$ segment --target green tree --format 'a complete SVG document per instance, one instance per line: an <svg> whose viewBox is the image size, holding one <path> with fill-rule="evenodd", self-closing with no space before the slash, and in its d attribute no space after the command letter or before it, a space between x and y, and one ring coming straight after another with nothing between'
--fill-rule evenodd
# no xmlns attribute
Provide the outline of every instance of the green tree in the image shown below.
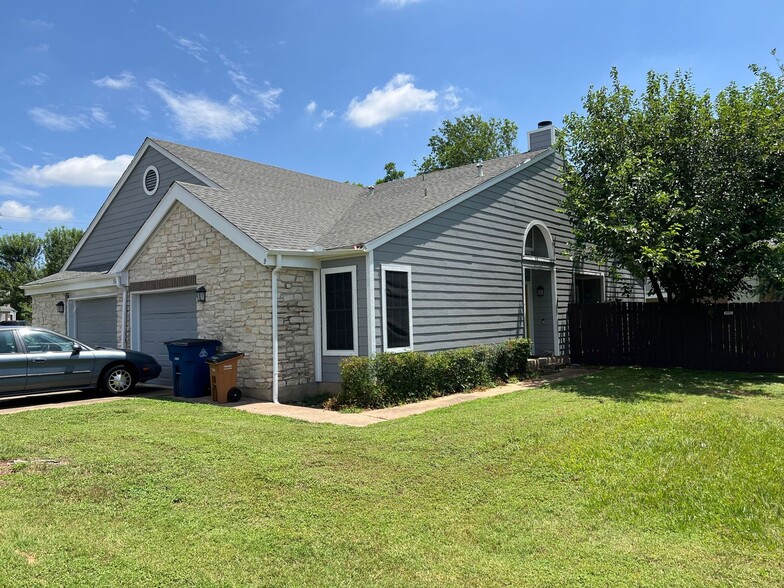
<svg viewBox="0 0 784 588"><path fill-rule="evenodd" d="M59 272L83 235L83 230L76 228L70 228L63 226L54 228L48 230L43 238L42 249L44 260L43 275L46 276Z"/></svg>
<svg viewBox="0 0 784 588"><path fill-rule="evenodd" d="M18 234L11 234L0 237L0 299L3 304L9 304L17 310L19 319L26 320L31 319L31 305L30 298L25 295L21 287L25 283L35 280L41 277L40 265L42 249L42 240L33 233L20 233Z"/></svg>
<svg viewBox="0 0 784 588"><path fill-rule="evenodd" d="M381 178L376 181L376 185L397 180L401 179L405 176L405 172L401 170L397 170L395 162L390 162L384 165L385 177Z"/></svg>
<svg viewBox="0 0 784 588"><path fill-rule="evenodd" d="M412 162L419 174L454 167L509 155L519 152L514 144L517 138L518 126L508 119L501 120L494 118L484 121L480 115L470 114L452 120L445 120L430 138L428 144L431 151L420 163Z"/></svg>
<svg viewBox="0 0 784 588"><path fill-rule="evenodd" d="M784 68L775 74L753 65L754 82L744 88L732 83L715 97L695 90L690 74L677 72L672 78L650 71L645 91L639 95L619 81L618 70L611 70L612 87L591 88L583 100L584 114L573 113L565 117L558 145L565 161L561 179L566 195L563 207L574 225L574 252L599 262L613 261L639 278L647 278L659 300L691 301L726 298L749 288L746 279L764 271L767 277L779 275L784 257L778 253L784 230Z"/></svg>

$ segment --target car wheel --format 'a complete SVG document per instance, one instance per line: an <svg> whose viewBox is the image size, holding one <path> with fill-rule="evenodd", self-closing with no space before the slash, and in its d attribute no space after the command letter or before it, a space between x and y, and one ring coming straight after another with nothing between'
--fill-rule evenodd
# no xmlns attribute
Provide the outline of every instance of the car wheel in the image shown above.
<svg viewBox="0 0 784 588"><path fill-rule="evenodd" d="M135 378L133 373L125 364L112 367L105 372L102 379L101 386L104 391L116 395L124 394L132 390L135 385Z"/></svg>

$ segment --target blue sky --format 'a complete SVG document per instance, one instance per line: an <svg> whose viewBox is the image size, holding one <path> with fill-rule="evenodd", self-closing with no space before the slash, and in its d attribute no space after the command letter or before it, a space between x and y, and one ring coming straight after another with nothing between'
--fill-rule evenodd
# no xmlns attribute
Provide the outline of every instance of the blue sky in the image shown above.
<svg viewBox="0 0 784 588"><path fill-rule="evenodd" d="M382 176L384 163L394 161L411 176L413 160L424 157L428 138L443 119L469 113L510 118L520 125L519 148L525 149L525 133L543 119L560 121L566 113L577 109L589 86L606 84L611 66L618 66L623 82L639 88L648 70L692 69L697 87L715 92L733 80L743 84L752 81L746 65L753 63L776 67L769 50L781 45L784 5L781 1L713 2L655 0L534 2L522 0L358 0L263 2L146 1L57 2L3 2L0 6L0 86L4 95L0 112L0 225L2 232L36 231L63 224L85 229L146 135L225 153L328 178L369 183Z"/></svg>

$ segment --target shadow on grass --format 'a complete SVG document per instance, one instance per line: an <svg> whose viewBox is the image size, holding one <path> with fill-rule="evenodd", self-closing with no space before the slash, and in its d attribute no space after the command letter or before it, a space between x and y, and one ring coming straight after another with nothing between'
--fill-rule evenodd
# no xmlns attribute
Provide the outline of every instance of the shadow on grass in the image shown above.
<svg viewBox="0 0 784 588"><path fill-rule="evenodd" d="M744 397L777 397L767 388L771 385L780 384L784 393L784 374L768 374L713 372L671 368L609 367L598 369L594 372L582 378L549 384L550 389L585 397L604 398L619 402L638 402L642 401L665 402L679 402L678 395L696 395L728 400L737 400Z"/></svg>

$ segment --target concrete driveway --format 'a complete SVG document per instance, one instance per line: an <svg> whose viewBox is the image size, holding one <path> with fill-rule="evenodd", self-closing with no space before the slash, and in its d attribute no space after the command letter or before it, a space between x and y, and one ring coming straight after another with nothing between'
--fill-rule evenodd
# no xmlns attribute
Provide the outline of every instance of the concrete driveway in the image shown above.
<svg viewBox="0 0 784 588"><path fill-rule="evenodd" d="M132 395L116 396L95 390L87 391L73 390L50 393L0 398L0 415L49 408L59 408L115 401L135 397L152 397L164 395L171 395L171 388L143 384L138 386Z"/></svg>

